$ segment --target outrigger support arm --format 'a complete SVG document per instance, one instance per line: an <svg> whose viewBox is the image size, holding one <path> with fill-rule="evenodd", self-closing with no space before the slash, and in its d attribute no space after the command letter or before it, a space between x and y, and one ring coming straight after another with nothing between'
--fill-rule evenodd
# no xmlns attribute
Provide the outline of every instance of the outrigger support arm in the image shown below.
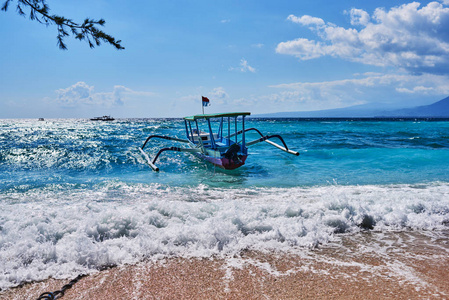
<svg viewBox="0 0 449 300"><path fill-rule="evenodd" d="M150 158L143 150L149 140L153 138L158 138L175 141L187 143L189 143L189 141L188 140L170 137L157 135L152 135L147 138L142 147L139 147L139 149L142 154L149 165L154 171L159 171L159 168L154 164L161 153L168 150L176 151L193 152L197 152L201 150L196 151L196 149L185 149L174 147L160 149L155 158L152 161Z"/></svg>
<svg viewBox="0 0 449 300"><path fill-rule="evenodd" d="M156 135L152 135L148 137L145 142L141 148L142 149L144 148L149 140L153 138L159 138L163 139L176 141L180 142L189 143L189 141L184 139L175 138L171 137Z"/></svg>
<svg viewBox="0 0 449 300"><path fill-rule="evenodd" d="M199 148L186 148L172 147L164 148L160 149L153 160L151 160L149 156L143 151L143 147L138 149L140 150L140 151L144 157L151 168L155 171L159 171L159 169L155 164L156 161L161 153L165 151L169 151L188 152L199 152L203 151Z"/></svg>
<svg viewBox="0 0 449 300"><path fill-rule="evenodd" d="M201 149L199 148L185 148L173 147L169 147L167 148L163 148L159 150L152 162L154 164L161 153L165 151L169 151L186 152L201 152Z"/></svg>
<svg viewBox="0 0 449 300"><path fill-rule="evenodd" d="M283 139L280 135L263 136L263 135L258 129L254 128L249 128L244 130L246 132L252 130L256 131L261 137L261 138L255 140L247 143L245 144L249 147L250 146L258 143L264 141L286 152L294 155L299 156L299 153L295 151L288 149L287 145ZM280 139L284 147L273 142L269 140L271 138L276 138ZM227 138L243 133L243 130L242 130L238 131L238 132L226 137Z"/></svg>
<svg viewBox="0 0 449 300"><path fill-rule="evenodd" d="M159 168L154 164L161 153L165 151L169 151L190 152L201 152L201 149L197 148L190 149L174 147L167 148L163 148L157 153L155 158L152 161L150 158L143 150L147 144L149 140L153 138L157 138L166 140L179 142L184 143L190 143L190 141L188 140L180 139L167 136L159 135L150 135L146 140L142 147L139 148L140 151L150 167L155 171L159 171Z"/></svg>
<svg viewBox="0 0 449 300"><path fill-rule="evenodd" d="M256 131L262 138L263 135L258 129L254 128L249 128L244 130L246 132L252 130ZM239 134L243 133L243 130L241 130L237 132L227 136L224 138L229 138Z"/></svg>
<svg viewBox="0 0 449 300"><path fill-rule="evenodd" d="M139 147L138 149L139 149L141 153L144 157L150 167L155 171L159 171L159 168L153 164L151 160L147 154L142 150L143 149Z"/></svg>
<svg viewBox="0 0 449 300"><path fill-rule="evenodd" d="M272 135L270 136L266 135L268 136L263 136L260 138L247 143L245 144L249 147L250 146L258 143L264 141L286 152L294 155L299 156L299 153L295 151L290 150L286 145L283 139L280 135ZM283 147L271 141L268 140L272 138L279 138L285 147Z"/></svg>

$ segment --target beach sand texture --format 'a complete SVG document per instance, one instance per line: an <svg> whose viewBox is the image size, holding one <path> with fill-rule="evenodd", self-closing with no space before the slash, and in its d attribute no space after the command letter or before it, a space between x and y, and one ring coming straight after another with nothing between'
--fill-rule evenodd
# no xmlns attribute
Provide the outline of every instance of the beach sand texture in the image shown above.
<svg viewBox="0 0 449 300"><path fill-rule="evenodd" d="M85 277L68 290L62 299L66 300L73 299L424 299L449 299L449 232L439 232L438 236L424 232L366 232L353 235L342 235L339 241L312 249L297 249L291 253L263 253L252 251L246 251L237 257L228 258L168 258L163 260L107 269ZM50 280L28 284L0 293L0 299L36 299L42 292L59 290L71 280Z"/></svg>

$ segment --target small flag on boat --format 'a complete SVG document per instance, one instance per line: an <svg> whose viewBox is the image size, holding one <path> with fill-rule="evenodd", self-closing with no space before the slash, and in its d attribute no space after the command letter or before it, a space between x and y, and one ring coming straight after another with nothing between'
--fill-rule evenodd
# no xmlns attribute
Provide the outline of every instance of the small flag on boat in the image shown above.
<svg viewBox="0 0 449 300"><path fill-rule="evenodd" d="M202 106L209 106L210 104L209 99L206 97L202 96Z"/></svg>

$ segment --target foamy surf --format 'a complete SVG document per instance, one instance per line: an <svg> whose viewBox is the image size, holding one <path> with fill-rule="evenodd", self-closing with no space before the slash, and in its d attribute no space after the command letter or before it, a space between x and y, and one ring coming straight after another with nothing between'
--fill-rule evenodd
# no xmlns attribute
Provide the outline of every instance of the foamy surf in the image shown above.
<svg viewBox="0 0 449 300"><path fill-rule="evenodd" d="M335 185L311 187L273 188L214 188L204 184L192 186L176 187L159 184L133 184L115 181L92 185L54 184L39 187L10 189L2 194L2 210L0 214L1 237L0 244L0 289L9 288L26 282L42 280L50 277L57 278L75 277L80 273L90 273L109 266L117 266L149 260L171 257L231 257L247 250L263 252L300 252L305 248L338 241L342 232L350 235L370 228L377 232L423 230L430 234L446 229L449 222L449 184L441 182L415 185L381 185L345 186Z"/></svg>

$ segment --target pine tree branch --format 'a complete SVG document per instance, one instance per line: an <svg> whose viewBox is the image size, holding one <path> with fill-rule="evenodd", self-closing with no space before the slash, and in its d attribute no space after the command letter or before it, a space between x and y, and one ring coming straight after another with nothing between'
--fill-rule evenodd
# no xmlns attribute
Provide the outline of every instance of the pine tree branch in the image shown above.
<svg viewBox="0 0 449 300"><path fill-rule="evenodd" d="M30 11L29 15L30 19L46 25L56 25L58 33L57 38L59 48L63 50L68 49L64 42L64 38L70 34L74 35L77 40L86 40L90 47L100 46L102 42L109 43L119 50L124 49L121 45L121 40L117 40L96 27L96 25L104 26L105 20L101 19L99 20L87 19L81 24L76 23L71 20L61 16L49 14L49 8L45 2L46 0L17 0L17 11L19 15L26 15L22 7L29 7ZM13 0L6 0L0 10L6 11Z"/></svg>

